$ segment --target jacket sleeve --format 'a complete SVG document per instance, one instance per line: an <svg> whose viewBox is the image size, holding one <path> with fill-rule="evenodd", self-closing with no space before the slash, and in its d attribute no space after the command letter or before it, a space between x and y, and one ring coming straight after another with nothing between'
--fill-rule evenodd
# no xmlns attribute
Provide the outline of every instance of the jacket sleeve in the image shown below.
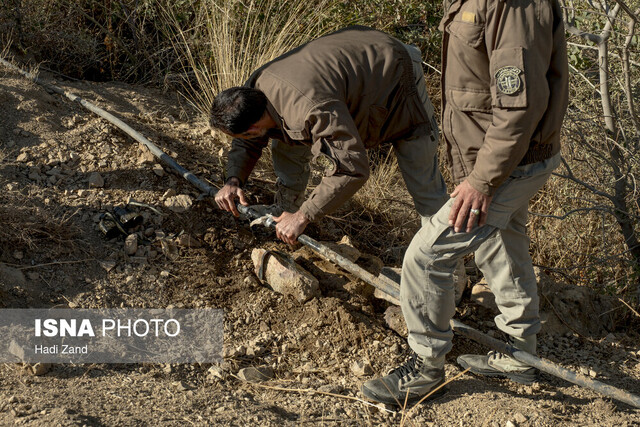
<svg viewBox="0 0 640 427"><path fill-rule="evenodd" d="M533 142L532 137L547 108L550 98L550 92L553 88L548 79L551 58L553 54L554 21L551 1L531 0L488 0L485 27L485 42L490 65L492 108L492 122L486 131L483 143L477 154L475 166L467 179L476 190L491 196L521 162Z"/></svg>
<svg viewBox="0 0 640 427"><path fill-rule="evenodd" d="M306 201L302 205L300 210L310 221L316 221L325 215L330 214L355 194L358 189L365 183L369 176L369 169L367 153L356 126L346 105L341 102L334 101L313 107L309 114L306 121L311 133L312 141L312 152L316 158L321 157L325 162L325 175Z"/></svg>
<svg viewBox="0 0 640 427"><path fill-rule="evenodd" d="M255 140L249 140L237 138L233 138L231 149L228 155L227 169L227 178L235 176L244 184L255 166L262 153L262 150L268 145L268 137Z"/></svg>

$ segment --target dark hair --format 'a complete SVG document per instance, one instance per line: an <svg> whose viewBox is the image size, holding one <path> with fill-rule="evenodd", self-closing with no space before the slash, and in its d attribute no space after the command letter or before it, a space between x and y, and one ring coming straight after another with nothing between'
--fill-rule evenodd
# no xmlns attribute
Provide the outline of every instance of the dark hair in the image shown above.
<svg viewBox="0 0 640 427"><path fill-rule="evenodd" d="M261 119L266 109L267 99L263 92L257 89L246 87L234 87L225 90L219 93L214 100L210 112L210 126L232 134L239 134L244 132L252 125Z"/></svg>

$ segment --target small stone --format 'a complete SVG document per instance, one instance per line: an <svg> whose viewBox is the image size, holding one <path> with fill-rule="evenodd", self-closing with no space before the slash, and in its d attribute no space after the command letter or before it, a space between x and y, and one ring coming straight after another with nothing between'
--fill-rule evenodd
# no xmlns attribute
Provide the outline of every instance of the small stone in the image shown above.
<svg viewBox="0 0 640 427"><path fill-rule="evenodd" d="M116 266L116 262L114 261L100 261L100 266L107 272L109 272Z"/></svg>
<svg viewBox="0 0 640 427"><path fill-rule="evenodd" d="M400 307L396 306L389 306L385 311L384 315L384 319L388 327L400 335L404 337L408 336L408 331L405 320Z"/></svg>
<svg viewBox="0 0 640 427"><path fill-rule="evenodd" d="M155 174L160 177L164 176L165 173L163 168L159 163L158 165L157 163L153 165L152 169Z"/></svg>
<svg viewBox="0 0 640 427"><path fill-rule="evenodd" d="M172 188L166 190L162 197L163 200L165 200L176 195L176 191Z"/></svg>
<svg viewBox="0 0 640 427"><path fill-rule="evenodd" d="M167 374L171 374L173 372L173 368L172 368L171 364L165 364L163 368L163 372Z"/></svg>
<svg viewBox="0 0 640 427"><path fill-rule="evenodd" d="M31 365L27 365L27 372L35 376L39 376L44 375L49 372L51 368L51 364L45 363L38 363Z"/></svg>
<svg viewBox="0 0 640 427"><path fill-rule="evenodd" d="M23 259L24 256L22 251L14 251L13 256L15 259L19 260Z"/></svg>
<svg viewBox="0 0 640 427"><path fill-rule="evenodd" d="M94 172L90 174L88 182L90 188L102 188L104 185L104 180L102 176L97 172Z"/></svg>
<svg viewBox="0 0 640 427"><path fill-rule="evenodd" d="M47 176L57 176L61 175L61 172L59 168L58 167L54 167L45 172Z"/></svg>
<svg viewBox="0 0 640 427"><path fill-rule="evenodd" d="M132 234L126 237L124 248L126 254L131 256L132 255L136 254L136 252L138 248L138 237L136 234Z"/></svg>
<svg viewBox="0 0 640 427"><path fill-rule="evenodd" d="M518 423L522 423L526 422L528 418L524 415L521 413L516 413L514 416L514 421Z"/></svg>
<svg viewBox="0 0 640 427"><path fill-rule="evenodd" d="M223 380L225 379L227 375L225 371L221 366L215 365L209 368L208 372L208 376L212 378Z"/></svg>
<svg viewBox="0 0 640 427"><path fill-rule="evenodd" d="M183 381L177 381L173 383L173 386L179 391L185 391L192 390L194 387L187 383Z"/></svg>
<svg viewBox="0 0 640 427"><path fill-rule="evenodd" d="M176 244L181 247L194 248L198 248L202 247L202 243L197 239L188 234L182 234L176 238Z"/></svg>
<svg viewBox="0 0 640 427"><path fill-rule="evenodd" d="M16 161L22 163L24 163L28 161L29 160L29 156L28 153L24 152L17 157Z"/></svg>
<svg viewBox="0 0 640 427"><path fill-rule="evenodd" d="M241 380L249 382L259 382L269 380L274 378L275 374L273 368L269 366L263 365L263 366L243 368L238 372L238 376Z"/></svg>
<svg viewBox="0 0 640 427"><path fill-rule="evenodd" d="M509 420L508 420L505 425L505 427L516 427L516 426L513 421Z"/></svg>
<svg viewBox="0 0 640 427"><path fill-rule="evenodd" d="M251 357L255 357L265 352L265 348L261 346L251 346L247 348L246 352L246 356Z"/></svg>
<svg viewBox="0 0 640 427"><path fill-rule="evenodd" d="M85 197L89 195L90 193L90 191L83 189L80 190L79 189L77 193L79 197Z"/></svg>
<svg viewBox="0 0 640 427"><path fill-rule="evenodd" d="M140 146L141 153L140 154L138 160L138 164L151 164L155 162L156 160L155 156L145 147L144 146Z"/></svg>
<svg viewBox="0 0 640 427"><path fill-rule="evenodd" d="M160 276L163 277L169 277L170 273L169 271L165 270L164 270L160 272Z"/></svg>
<svg viewBox="0 0 640 427"><path fill-rule="evenodd" d="M352 372L357 376L365 376L373 374L373 370L370 364L370 363L362 361L354 361L351 365L350 367Z"/></svg>
<svg viewBox="0 0 640 427"><path fill-rule="evenodd" d="M245 346L243 345L241 345L237 347L233 350L232 357L238 357L246 355L247 350Z"/></svg>
<svg viewBox="0 0 640 427"><path fill-rule="evenodd" d="M268 332L270 329L266 322L262 321L260 321L259 328L261 332Z"/></svg>
<svg viewBox="0 0 640 427"><path fill-rule="evenodd" d="M164 205L169 209L174 212L179 213L185 212L189 210L193 204L193 202L190 196L183 194L181 195L173 196L166 199Z"/></svg>
<svg viewBox="0 0 640 427"><path fill-rule="evenodd" d="M37 181L37 180L41 179L41 176L38 168L32 167L34 168L31 168L29 173L28 178L33 181Z"/></svg>
<svg viewBox="0 0 640 427"><path fill-rule="evenodd" d="M588 375L592 378L596 378L597 376L597 372L595 370L591 369L590 369L588 373Z"/></svg>

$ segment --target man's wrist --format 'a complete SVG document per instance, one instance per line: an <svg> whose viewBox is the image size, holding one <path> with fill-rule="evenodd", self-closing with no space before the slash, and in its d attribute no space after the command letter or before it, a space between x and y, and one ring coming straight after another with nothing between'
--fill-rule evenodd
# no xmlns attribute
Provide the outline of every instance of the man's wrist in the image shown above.
<svg viewBox="0 0 640 427"><path fill-rule="evenodd" d="M228 178L224 185L231 185L239 187L243 186L242 185L242 183L238 177L233 176L229 178Z"/></svg>

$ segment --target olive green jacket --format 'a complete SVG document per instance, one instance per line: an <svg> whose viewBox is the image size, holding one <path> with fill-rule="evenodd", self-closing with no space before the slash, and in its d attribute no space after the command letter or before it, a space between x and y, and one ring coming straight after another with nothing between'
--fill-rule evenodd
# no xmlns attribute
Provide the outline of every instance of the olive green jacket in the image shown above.
<svg viewBox="0 0 640 427"><path fill-rule="evenodd" d="M518 165L536 162L552 157L560 150L560 131L568 100L568 70L564 29L560 9L556 0L455 0L449 3L445 0L445 14L439 27L443 31L442 116L442 132L447 145L448 159L456 184L465 179L477 190L491 196Z"/></svg>
<svg viewBox="0 0 640 427"><path fill-rule="evenodd" d="M302 205L301 210L311 222L332 212L347 200L362 186L370 174L366 149L407 135L420 125L430 122L417 92L411 59L405 47L397 40L381 32L364 27L349 27L310 42L283 55L255 71L244 85L262 90L268 99L268 110L280 129L259 140L234 139L228 160L227 177L235 176L245 182L270 138L277 138L289 144L304 144L310 146L314 156L322 155L330 163L321 182Z"/></svg>

